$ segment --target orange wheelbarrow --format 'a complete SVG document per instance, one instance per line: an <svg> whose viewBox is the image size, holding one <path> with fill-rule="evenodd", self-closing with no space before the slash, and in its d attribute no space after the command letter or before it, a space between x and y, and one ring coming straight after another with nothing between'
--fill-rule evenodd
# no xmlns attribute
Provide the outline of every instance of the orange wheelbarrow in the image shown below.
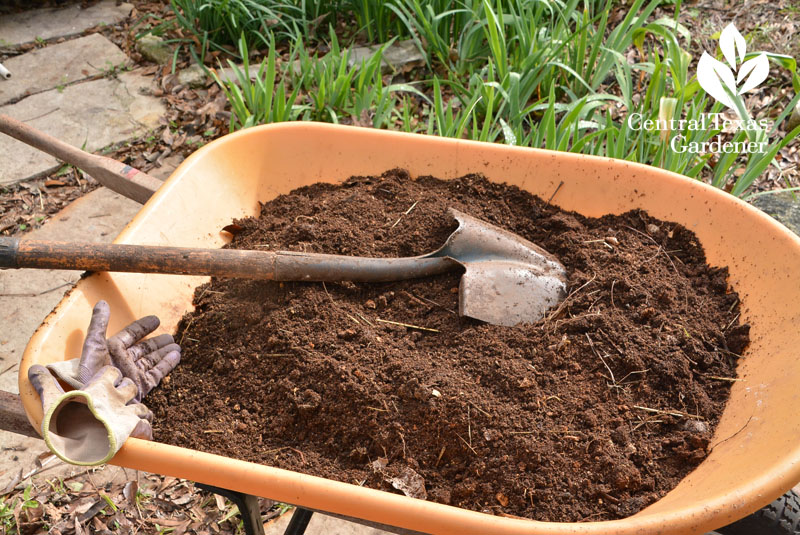
<svg viewBox="0 0 800 535"><path fill-rule="evenodd" d="M643 208L656 218L678 222L695 232L705 249L709 264L729 266L730 282L742 297L742 319L751 325L751 345L741 361L731 395L716 431L710 456L663 498L631 517L612 521L577 523L546 522L500 517L164 444L130 438L112 461L116 465L183 478L234 492L237 497L260 496L361 521L415 532L462 535L693 534L721 528L760 510L800 481L800 361L797 350L800 345L800 239L758 210L721 191L679 175L648 166L611 159L369 129L302 122L267 125L230 134L203 147L186 160L152 196L115 241L119 243L220 248L227 240L220 230L234 218L257 215L260 203L299 187L322 181L337 182L354 175L370 175L401 166L413 176L432 175L446 179L473 173L521 187L547 200L557 191L552 203L591 217ZM193 291L206 277L101 272L82 279L43 323L27 345L19 371L19 390L30 423L38 429L42 415L40 403L27 378L27 368L78 354L94 302L107 299L113 311L111 331L141 316L156 313L162 318L162 331L173 333L181 316L191 308ZM789 494L782 501L789 522L798 522L796 496ZM128 167L112 169L112 181L134 176ZM140 195L151 185L145 178L132 189Z"/></svg>

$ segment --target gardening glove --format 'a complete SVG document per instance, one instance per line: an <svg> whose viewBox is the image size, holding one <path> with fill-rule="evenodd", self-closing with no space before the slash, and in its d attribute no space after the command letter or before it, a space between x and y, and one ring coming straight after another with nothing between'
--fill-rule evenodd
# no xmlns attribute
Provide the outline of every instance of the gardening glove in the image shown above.
<svg viewBox="0 0 800 535"><path fill-rule="evenodd" d="M147 316L132 323L110 339L105 338L110 315L109 304L101 300L95 305L80 358L51 364L47 366L56 376L78 390L105 365L113 365L121 371L123 376L131 380L138 387L133 401L139 402L180 362L180 348L169 334L164 334L145 340L144 338L158 328L160 321L156 316Z"/></svg>
<svg viewBox="0 0 800 535"><path fill-rule="evenodd" d="M40 397L43 409L42 435L49 449L65 462L87 466L103 464L111 459L129 436L151 440L152 436L152 414L142 403L130 403L136 394L138 388L130 378L124 378L119 370L112 366L104 366L78 390L65 392L54 376L42 365L32 365L28 371L28 378Z"/></svg>

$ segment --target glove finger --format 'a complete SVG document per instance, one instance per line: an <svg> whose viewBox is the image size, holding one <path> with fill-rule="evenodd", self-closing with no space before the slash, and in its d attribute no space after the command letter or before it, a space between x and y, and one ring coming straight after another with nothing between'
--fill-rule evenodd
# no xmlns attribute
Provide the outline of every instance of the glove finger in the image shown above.
<svg viewBox="0 0 800 535"><path fill-rule="evenodd" d="M101 300L96 303L93 310L92 315L83 346L78 372L78 381L85 385L91 377L96 374L101 367L110 363L110 358L106 342L106 333L110 315L110 309L108 305L105 301Z"/></svg>
<svg viewBox="0 0 800 535"><path fill-rule="evenodd" d="M177 353L179 362L181 349L179 345L172 343L153 352L145 355L140 359L136 363L140 370L145 371L153 367L163 360L172 353ZM174 359L174 355L169 358ZM174 364L170 369L174 368Z"/></svg>
<svg viewBox="0 0 800 535"><path fill-rule="evenodd" d="M128 377L124 377L119 383L116 387L117 390L123 398L125 404L128 404L131 400L136 399L138 395L140 390L136 384L132 379Z"/></svg>
<svg viewBox="0 0 800 535"><path fill-rule="evenodd" d="M139 418L147 421L152 422L154 417L153 413L142 403L137 403L129 405L129 406Z"/></svg>
<svg viewBox="0 0 800 535"><path fill-rule="evenodd" d="M180 353L176 351L171 351L151 369L144 374L144 384L140 389L140 400L146 396L149 392L159 384L163 377L170 373L180 361Z"/></svg>
<svg viewBox="0 0 800 535"><path fill-rule="evenodd" d="M108 340L109 346L111 349L113 340L114 347L120 347L127 349L150 334L157 329L160 324L160 320L155 316L151 315L142 318L130 324Z"/></svg>
<svg viewBox="0 0 800 535"><path fill-rule="evenodd" d="M28 371L28 378L32 386L43 401L45 396L45 390L52 389L59 394L63 394L64 392L59 383L45 367L37 364L30 367Z"/></svg>
<svg viewBox="0 0 800 535"><path fill-rule="evenodd" d="M128 354L135 363L137 361L143 356L158 350L175 342L171 334L162 334L155 337L147 339L133 346L128 350Z"/></svg>
<svg viewBox="0 0 800 535"><path fill-rule="evenodd" d="M152 427L150 421L142 418L137 424L130 434L130 436L134 438L138 438L146 440L152 440L153 436L152 431Z"/></svg>
<svg viewBox="0 0 800 535"><path fill-rule="evenodd" d="M99 382L106 381L115 386L120 384L120 383L123 378L122 372L113 365L107 365L102 368L93 376L87 381L86 386Z"/></svg>

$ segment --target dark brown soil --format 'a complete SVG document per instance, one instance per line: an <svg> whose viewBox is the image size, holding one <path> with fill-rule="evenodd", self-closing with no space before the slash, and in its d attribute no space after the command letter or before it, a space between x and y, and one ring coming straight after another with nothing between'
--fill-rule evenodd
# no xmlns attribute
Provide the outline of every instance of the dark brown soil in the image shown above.
<svg viewBox="0 0 800 535"><path fill-rule="evenodd" d="M450 206L510 230L541 245L560 258L569 271L569 298L545 322L501 328L456 316L459 273L406 282L374 284L290 283L216 280L196 290L195 311L184 318L176 335L184 349L182 365L147 400L155 415L156 440L486 512L565 522L620 518L635 513L670 490L707 455L710 438L727 399L738 356L748 343L748 325L738 325L738 298L726 284L727 269L708 267L697 237L680 225L655 220L642 211L591 219L557 209L523 191L470 175L450 182L428 177L411 180L400 170L377 177L353 177L341 186L319 184L299 190L263 205L261 218L237 221L233 248L301 250L352 255L399 256L422 254L440 247L455 226L445 212Z"/></svg>

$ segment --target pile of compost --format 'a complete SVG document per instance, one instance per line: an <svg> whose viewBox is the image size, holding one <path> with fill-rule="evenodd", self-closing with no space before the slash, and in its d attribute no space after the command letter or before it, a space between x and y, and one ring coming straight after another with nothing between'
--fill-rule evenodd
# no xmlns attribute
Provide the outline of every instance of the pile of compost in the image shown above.
<svg viewBox="0 0 800 535"><path fill-rule="evenodd" d="M194 311L182 319L176 337L184 349L181 365L145 400L155 414L155 440L484 512L563 522L615 519L631 515L663 496L707 456L713 431L728 397L738 358L748 343L749 326L738 324L739 301L727 282L727 269L706 266L704 252L695 235L680 225L658 220L641 211L592 219L561 210L520 189L472 175L449 181L428 177L413 179L396 169L378 177L354 177L339 185L315 184L263 204L260 217L240 220L226 228L234 234L232 248L301 251L387 257L419 255L438 249L457 225L447 213L449 206L530 239L559 258L568 270L568 298L541 322L507 328L457 316L460 272L395 283L281 283L268 281L214 280L196 290Z"/></svg>

